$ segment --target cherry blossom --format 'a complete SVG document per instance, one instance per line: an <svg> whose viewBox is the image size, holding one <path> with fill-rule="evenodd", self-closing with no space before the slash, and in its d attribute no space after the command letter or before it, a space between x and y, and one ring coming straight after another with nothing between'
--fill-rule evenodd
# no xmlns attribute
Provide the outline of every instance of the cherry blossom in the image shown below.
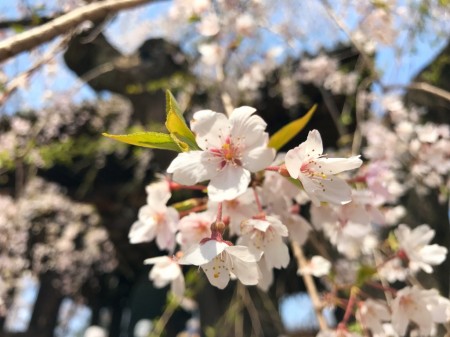
<svg viewBox="0 0 450 337"><path fill-rule="evenodd" d="M230 278L236 277L245 285L257 285L259 278L257 263L260 259L262 253L258 254L252 253L246 246L234 246L229 243L222 240L207 239L207 241L191 247L178 261L181 264L188 264L200 266L202 268L211 284L221 289L225 288L229 282Z"/></svg>
<svg viewBox="0 0 450 337"><path fill-rule="evenodd" d="M373 231L370 223L371 218L365 206L357 203L354 201L344 205L326 205L319 207L311 205L311 217L313 225L318 229L322 230L331 243L336 246L337 250L349 258L355 258L359 256L366 243L369 244L368 240Z"/></svg>
<svg viewBox="0 0 450 337"><path fill-rule="evenodd" d="M328 158L323 155L323 149L321 136L317 130L311 130L308 135L307 140L295 148L287 152L285 160L286 167L291 177L300 180L305 190L315 205L319 206L321 201L339 204L345 204L351 201L351 190L345 181L333 175L341 172L358 168L362 163L358 156L347 158Z"/></svg>
<svg viewBox="0 0 450 337"><path fill-rule="evenodd" d="M240 234L240 225L242 221L252 217L253 216L258 213L258 209L256 205L254 196L252 190L249 189L241 195L236 198L231 200L227 200L222 203L224 212L229 218L229 235L236 235ZM208 201L208 210L213 213L217 211L218 203L213 201Z"/></svg>
<svg viewBox="0 0 450 337"><path fill-rule="evenodd" d="M422 225L412 229L402 223L395 231L395 234L399 243L400 251L404 253L408 259L409 267L414 273L420 269L421 269L427 273L432 273L433 270L432 265L439 265L445 260L448 250L447 248L436 244L430 245L428 244L435 235L435 231L431 229L428 225Z"/></svg>
<svg viewBox="0 0 450 337"><path fill-rule="evenodd" d="M164 181L148 185L146 189L148 194L147 200L147 204L140 208L137 221L133 223L130 229L129 236L130 243L134 244L144 242L151 241L156 238L156 242L159 248L171 251L175 248L175 235L179 218L179 214L175 208L166 206L167 201L171 198L171 193L167 183Z"/></svg>
<svg viewBox="0 0 450 337"><path fill-rule="evenodd" d="M310 274L316 277L319 277L324 276L328 274L331 268L331 262L321 256L317 255L313 256L307 265L298 270L298 275Z"/></svg>
<svg viewBox="0 0 450 337"><path fill-rule="evenodd" d="M178 228L179 232L177 233L176 240L181 246L183 250L187 249L191 246L199 243L202 239L211 235L210 225L214 219L214 215L210 212L201 212L199 213L192 213L184 217L179 221Z"/></svg>
<svg viewBox="0 0 450 337"><path fill-rule="evenodd" d="M182 299L184 294L185 288L185 283L183 274L181 268L175 258L173 258L166 256L158 256L160 257L149 258L144 261L145 264L154 264L154 265L150 272L149 277L153 282L153 283L156 288L160 288L164 287L170 283L172 292L178 299Z"/></svg>
<svg viewBox="0 0 450 337"><path fill-rule="evenodd" d="M276 151L267 147L268 135L265 131L266 124L260 117L252 114L257 110L247 106L234 109L229 119L224 114L215 112L211 110L201 110L194 114L191 126L196 135L196 140L199 146L204 151L192 151L179 154L172 162L166 172L173 173L174 181L187 185L192 185L201 181L210 180L208 187L208 195L211 200L216 201L231 200L244 193L250 181L250 173L262 170L272 162Z"/></svg>
<svg viewBox="0 0 450 337"><path fill-rule="evenodd" d="M281 237L288 237L288 231L286 226L282 224L280 220L273 216L265 216L261 219L250 219L246 220L241 223L241 239L239 240L240 244L250 247L251 250L259 251L263 253L263 259L266 261L269 268L284 268L288 265L290 258L288 248Z"/></svg>
<svg viewBox="0 0 450 337"><path fill-rule="evenodd" d="M391 305L392 315L392 324L395 330L400 336L404 336L407 330L408 325L410 321L414 322L418 327L422 336L426 336L430 335L434 327L434 323L440 323L449 321L450 317L448 314L450 306L450 301L440 296L436 289L425 290L415 286L411 287L407 286L397 292L396 296ZM440 306L435 305L440 302Z"/></svg>
<svg viewBox="0 0 450 337"><path fill-rule="evenodd" d="M391 316L387 306L385 303L371 299L367 299L366 301L359 303L358 309L356 315L357 319L360 321L364 328L369 329L375 334L379 333L380 334L384 332L383 322L390 321Z"/></svg>
<svg viewBox="0 0 450 337"><path fill-rule="evenodd" d="M290 260L289 250L282 238L288 236L288 231L286 226L282 224L280 220L272 216L265 216L261 219L255 218L246 220L241 223L241 236L238 243L248 247L255 254L263 254L261 259L258 263L259 270L261 274L260 282L258 283L258 287L266 292L273 281L273 275L272 268L286 268Z"/></svg>

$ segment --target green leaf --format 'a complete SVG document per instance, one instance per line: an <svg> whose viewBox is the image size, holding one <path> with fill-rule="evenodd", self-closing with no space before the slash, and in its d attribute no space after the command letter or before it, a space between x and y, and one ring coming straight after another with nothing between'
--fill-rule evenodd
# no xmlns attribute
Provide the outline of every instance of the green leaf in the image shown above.
<svg viewBox="0 0 450 337"><path fill-rule="evenodd" d="M317 106L318 105L314 105L305 115L291 122L283 127L270 137L269 141L268 146L278 150L284 146L287 143L305 127L316 110Z"/></svg>
<svg viewBox="0 0 450 337"><path fill-rule="evenodd" d="M163 133L157 132L138 132L134 133L125 135L112 135L107 133L103 133L103 136L123 142L129 144L144 147L158 149L169 150L173 151L180 152L180 148L177 144L172 138L171 135Z"/></svg>
<svg viewBox="0 0 450 337"><path fill-rule="evenodd" d="M377 270L375 267L366 265L361 265L357 271L356 284L361 285L363 285L366 281L370 280L377 272Z"/></svg>
<svg viewBox="0 0 450 337"><path fill-rule="evenodd" d="M196 150L200 149L197 144L195 140L195 136L189 128L185 122L184 118L176 101L171 92L168 89L166 92L166 122L165 124L169 132L171 137L176 144L180 147L182 151Z"/></svg>

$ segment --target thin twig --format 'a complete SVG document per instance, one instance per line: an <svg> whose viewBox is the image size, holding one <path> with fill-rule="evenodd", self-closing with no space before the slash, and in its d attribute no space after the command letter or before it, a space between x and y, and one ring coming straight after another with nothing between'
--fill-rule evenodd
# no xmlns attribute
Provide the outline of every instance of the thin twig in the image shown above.
<svg viewBox="0 0 450 337"><path fill-rule="evenodd" d="M163 313L155 324L154 328L149 337L160 337L162 334L169 320L172 316L179 305L179 303L176 299L172 298L171 298L165 309Z"/></svg>
<svg viewBox="0 0 450 337"><path fill-rule="evenodd" d="M413 83L406 85L392 85L382 86L385 91L389 90L398 89L406 89L419 91L423 91L444 99L448 101L450 101L450 92L432 85L428 83L424 82L413 82Z"/></svg>
<svg viewBox="0 0 450 337"><path fill-rule="evenodd" d="M313 279L310 274L304 273L302 276L304 282L308 293L311 299L313 306L319 325L320 330L323 331L328 330L328 326L324 316L322 312L323 307L316 287ZM300 245L295 241L291 241L291 247L299 267L301 270L307 266L307 262L302 249Z"/></svg>
<svg viewBox="0 0 450 337"><path fill-rule="evenodd" d="M248 292L247 288L240 283L238 283L237 286L238 291L241 295L241 299L249 314L252 325L252 329L255 334L255 336L263 336L262 330L263 331L258 311L252 300L250 295Z"/></svg>

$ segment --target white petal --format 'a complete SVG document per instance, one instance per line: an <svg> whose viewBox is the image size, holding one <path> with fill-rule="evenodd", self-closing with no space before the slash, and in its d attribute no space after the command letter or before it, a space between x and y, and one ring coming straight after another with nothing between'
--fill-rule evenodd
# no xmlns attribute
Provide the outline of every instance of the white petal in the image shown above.
<svg viewBox="0 0 450 337"><path fill-rule="evenodd" d="M258 284L258 288L259 288L264 291L267 291L273 282L273 272L271 268L268 268L265 259L262 259L262 260L258 262L259 272L260 270L260 275Z"/></svg>
<svg viewBox="0 0 450 337"><path fill-rule="evenodd" d="M208 186L208 195L211 200L219 202L221 201L234 199L245 192L247 188L250 181L250 172L247 170L239 166L234 166L228 163L219 173L218 175L212 178Z"/></svg>
<svg viewBox="0 0 450 337"><path fill-rule="evenodd" d="M309 195L316 206L320 206L318 205L317 200L328 202L335 204L344 204L348 203L352 200L351 193L351 189L346 182L339 178L335 177L328 179L320 179L313 180L304 175L300 175L300 179L308 195Z"/></svg>
<svg viewBox="0 0 450 337"><path fill-rule="evenodd" d="M320 158L316 159L316 163L314 166L317 172L322 173L326 175L331 175L339 173L345 171L352 170L358 168L362 165L362 161L358 156L354 156L349 158Z"/></svg>
<svg viewBox="0 0 450 337"><path fill-rule="evenodd" d="M242 284L247 285L255 285L258 283L259 279L258 267L256 262L251 262L245 261L241 259L235 255L230 255L231 265L231 271L239 280Z"/></svg>
<svg viewBox="0 0 450 337"><path fill-rule="evenodd" d="M447 248L444 247L436 244L432 244L434 245L428 245L420 249L420 253L419 253L422 257L422 258L426 263L434 265L438 265L442 263L446 258L447 252Z"/></svg>
<svg viewBox="0 0 450 337"><path fill-rule="evenodd" d="M195 113L191 122L192 131L196 134L196 140L201 149L206 150L210 148L221 148L224 143L226 138L230 135L230 127L228 119L224 114L215 112L211 110L202 110Z"/></svg>
<svg viewBox="0 0 450 337"><path fill-rule="evenodd" d="M257 110L247 106L243 106L235 109L232 113L229 120L231 127L231 137L234 142L238 142L246 148L252 148L256 146L262 146L267 144L267 138L265 138L266 133L264 131L267 125L265 121L260 117L256 115L251 115Z"/></svg>
<svg viewBox="0 0 450 337"><path fill-rule="evenodd" d="M182 257L178 261L178 263L183 265L190 264L199 266L207 263L211 261L215 257L224 251L225 248L229 247L226 243L213 240L208 240L207 242L198 245L194 245L188 249Z"/></svg>
<svg viewBox="0 0 450 337"><path fill-rule="evenodd" d="M171 259L167 256L159 256L157 257L149 258L145 260L144 259L144 264L153 264L166 263L170 262Z"/></svg>
<svg viewBox="0 0 450 337"><path fill-rule="evenodd" d="M289 251L287 246L281 239L281 237L276 237L279 239L274 239L270 244L266 245L263 257L266 259L268 267L271 268L278 268L276 269L285 268L289 264L290 258Z"/></svg>
<svg viewBox="0 0 450 337"><path fill-rule="evenodd" d="M216 256L213 260L201 266L211 284L221 289L225 288L229 282L230 278L230 273L227 266L225 262L226 256Z"/></svg>
<svg viewBox="0 0 450 337"><path fill-rule="evenodd" d="M220 164L220 159L215 157L208 153L203 151L191 151L189 152L181 153L172 161L167 170L168 173L173 173L173 180L181 184L188 185L193 185L199 182L211 179L215 175Z"/></svg>
<svg viewBox="0 0 450 337"><path fill-rule="evenodd" d="M154 239L156 232L156 226L151 224L145 223L141 221L138 221L134 222L130 229L129 235L128 235L130 243L134 244L151 241Z"/></svg>
<svg viewBox="0 0 450 337"><path fill-rule="evenodd" d="M231 256L233 256L245 262L256 262L260 260L262 255L262 252L251 251L248 247L242 246L236 245L238 246L230 246L226 248L226 252Z"/></svg>
<svg viewBox="0 0 450 337"><path fill-rule="evenodd" d="M303 146L304 156L312 157L313 158L317 157L323 153L323 146L321 137L319 131L315 130L311 130L308 134L307 140L302 144L304 144Z"/></svg>
<svg viewBox="0 0 450 337"><path fill-rule="evenodd" d="M257 147L248 152L243 153L242 162L243 166L251 172L257 172L262 170L269 166L273 161L275 157L276 152L274 149L265 147Z"/></svg>
<svg viewBox="0 0 450 337"><path fill-rule="evenodd" d="M303 162L303 158L301 155L301 149L297 147L288 151L285 157L285 166L289 173L292 178L297 179L299 175Z"/></svg>

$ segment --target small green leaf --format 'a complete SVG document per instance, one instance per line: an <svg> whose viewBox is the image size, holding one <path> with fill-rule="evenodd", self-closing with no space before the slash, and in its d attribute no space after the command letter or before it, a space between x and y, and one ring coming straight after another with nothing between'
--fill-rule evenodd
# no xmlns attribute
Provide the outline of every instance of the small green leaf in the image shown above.
<svg viewBox="0 0 450 337"><path fill-rule="evenodd" d="M103 136L123 142L129 144L144 147L158 149L169 150L173 151L180 152L180 148L177 144L172 138L171 135L163 133L155 132L138 132L134 133L125 135L112 135L107 133L103 133Z"/></svg>
<svg viewBox="0 0 450 337"><path fill-rule="evenodd" d="M167 115L165 124L172 138L178 145L183 151L196 150L200 149L196 143L195 136L186 124L182 114L178 105L176 101L171 92L168 89L166 92L166 111Z"/></svg>
<svg viewBox="0 0 450 337"><path fill-rule="evenodd" d="M278 150L284 146L287 143L305 127L316 110L317 106L318 105L314 105L305 115L291 122L283 127L270 137L269 141L268 146Z"/></svg>
<svg viewBox="0 0 450 337"><path fill-rule="evenodd" d="M366 265L361 265L357 271L356 284L361 285L362 285L367 281L373 277L377 272L377 270L375 267Z"/></svg>

